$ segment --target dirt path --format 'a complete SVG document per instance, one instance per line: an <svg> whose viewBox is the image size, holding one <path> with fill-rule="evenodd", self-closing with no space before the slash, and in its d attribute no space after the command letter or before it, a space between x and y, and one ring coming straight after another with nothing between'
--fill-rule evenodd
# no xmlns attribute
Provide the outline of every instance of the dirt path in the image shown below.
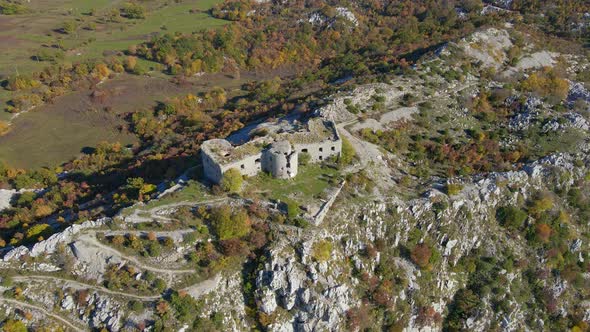
<svg viewBox="0 0 590 332"><path fill-rule="evenodd" d="M197 231L194 229L187 229L182 229L170 231L159 231L137 230L120 230L103 232L105 236L123 235L132 234L141 237L145 237L149 235L147 234L153 233L158 238L169 237L173 239L177 243L182 242L184 238L184 235L192 233Z"/></svg>
<svg viewBox="0 0 590 332"><path fill-rule="evenodd" d="M90 234L85 234L79 238L79 240L103 250L106 252L119 257L124 260L126 260L134 264L138 267L142 269L154 272L165 274L170 277L176 274L195 273L195 269L181 269L177 270L169 269L163 269L150 266L146 265L138 260L137 258L124 254L115 249L101 243L94 237L88 235Z"/></svg>
<svg viewBox="0 0 590 332"><path fill-rule="evenodd" d="M36 275L29 276L16 276L12 278L15 282L37 281L42 280L71 285L79 289L91 289L103 293L146 301L154 301L162 298L161 294L155 295L138 295L117 291L110 290L104 287L94 285L81 282L74 280L50 276ZM186 292L197 299L201 296L208 293L218 285L222 278L221 274L217 273L214 277L183 288L181 290Z"/></svg>
<svg viewBox="0 0 590 332"><path fill-rule="evenodd" d="M55 277L49 276L17 276L13 277L13 280L18 282L39 280L54 281L58 283L66 283L80 289L92 289L99 292L115 295L149 301L161 299L161 295L144 296L115 291L110 290L104 287L97 286L80 282L73 280Z"/></svg>
<svg viewBox="0 0 590 332"><path fill-rule="evenodd" d="M348 173L354 173L372 166L372 169L380 175L378 175L380 186L386 187L393 187L394 183L389 172L389 167L383 157L383 154L378 146L369 142L360 139L350 133L345 127L358 122L355 120L353 121L345 122L337 125L338 132L349 141L355 150L360 163L351 166L344 171Z"/></svg>
<svg viewBox="0 0 590 332"><path fill-rule="evenodd" d="M43 314L52 318L59 321L64 324L68 327L75 331L86 331L79 328L63 318L57 315L52 313L41 307L23 302L17 300L4 298L0 297L0 302L8 303L18 307L22 307L42 312Z"/></svg>
<svg viewBox="0 0 590 332"><path fill-rule="evenodd" d="M230 198L225 197L221 198L207 200L198 202L184 201L155 207L147 210L142 210L139 208L135 208L131 214L123 218L125 222L133 223L137 223L150 222L154 220L162 222L169 222L175 220L162 214L162 212L166 212L172 209L183 206L192 206L217 204L226 201ZM149 214L149 217L144 217L139 214Z"/></svg>

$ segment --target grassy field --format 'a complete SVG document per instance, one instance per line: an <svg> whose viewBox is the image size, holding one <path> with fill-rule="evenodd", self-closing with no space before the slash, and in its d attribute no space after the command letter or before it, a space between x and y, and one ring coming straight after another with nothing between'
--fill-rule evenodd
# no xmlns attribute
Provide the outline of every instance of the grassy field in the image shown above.
<svg viewBox="0 0 590 332"><path fill-rule="evenodd" d="M227 21L216 19L204 12L221 0L186 0L178 2L160 0L142 4L147 8L146 18L137 20L122 18L112 21L106 19L110 12L121 7L126 1L106 1L75 0L39 1L32 0L28 5L32 12L24 15L0 16L0 44L10 46L3 49L3 56L0 60L0 75L14 75L17 71L22 74L42 69L51 63L36 61L31 57L43 49L54 51L57 45L62 45L65 51L63 62L74 62L101 57L105 51L125 51L131 45L146 41L155 33L191 32L224 25ZM67 35L59 31L65 22L75 22L77 30ZM88 14L93 10L93 15Z"/></svg>
<svg viewBox="0 0 590 332"><path fill-rule="evenodd" d="M186 33L223 25L229 22L210 17L205 11L222 0L187 0L179 1L157 0L141 3L146 9L146 19L134 20L120 17L115 21L107 20L109 13L118 11L126 2L121 0L32 0L26 5L32 10L29 14L10 16L0 16L0 45L4 45L0 59L0 78L18 73L22 75L45 68L52 63L35 61L33 57L41 50L56 51L59 44L64 50L64 58L57 63L74 63L89 59L102 59L105 55L127 50L129 46L146 41L155 34L181 32ZM32 168L43 166L56 166L80 154L83 148L95 146L99 141L117 141L127 144L136 142L131 135L119 132L117 128L123 124L119 114L155 106L156 102L184 93L196 93L210 88L212 84L231 88L239 86L246 79L236 80L221 76L209 77L200 84L180 88L158 73L152 73L154 77L123 75L102 85L100 89L114 92L108 102L96 105L89 96L92 91L77 91L58 98L51 104L43 105L12 119L11 131L0 139L0 160L17 167ZM77 27L75 33L65 34L59 31L65 22L75 22ZM8 100L12 98L11 92L0 88L0 108L4 108ZM12 114L0 111L0 121L11 121ZM111 112L104 112L108 106Z"/></svg>
<svg viewBox="0 0 590 332"><path fill-rule="evenodd" d="M245 192L249 192L259 193L270 199L285 201L295 201L300 204L304 205L316 200L328 188L333 186L339 173L336 169L320 164L312 164L314 165L302 166L299 167L298 175L294 179L286 180L273 178L269 175L262 173L256 177L248 178Z"/></svg>
<svg viewBox="0 0 590 332"><path fill-rule="evenodd" d="M117 141L127 144L135 143L133 135L118 133L117 128L124 123L121 114L154 107L157 103L172 97L189 93L197 94L216 86L228 89L233 96L242 93L239 88L245 81L258 77L252 74L244 74L241 79L232 79L220 74L209 75L191 85L181 86L171 83L166 77L152 77L123 74L102 84L99 90L108 92L110 96L105 102L96 102L90 97L91 91L77 91L58 98L51 104L42 105L29 112L21 114L13 120L10 132L0 138L0 160L15 167L32 168L44 166L57 166L79 155L84 147L93 147L101 141Z"/></svg>

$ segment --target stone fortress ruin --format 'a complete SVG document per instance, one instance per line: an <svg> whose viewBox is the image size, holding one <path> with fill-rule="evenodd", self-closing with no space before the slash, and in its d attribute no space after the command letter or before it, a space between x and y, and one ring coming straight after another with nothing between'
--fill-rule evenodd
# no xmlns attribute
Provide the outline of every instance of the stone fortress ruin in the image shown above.
<svg viewBox="0 0 590 332"><path fill-rule="evenodd" d="M225 172L232 168L236 169L244 176L253 176L262 171L267 172L276 178L287 179L297 176L299 158L302 153L309 155L309 162L313 163L323 161L333 156L340 157L342 142L334 122L321 117L315 117L303 122L295 120L290 123L281 122L271 125L266 123L253 129L248 133L249 137L255 137L243 144L235 146L225 139L213 139L204 142L201 147L201 153L205 177L215 183L219 183Z"/></svg>

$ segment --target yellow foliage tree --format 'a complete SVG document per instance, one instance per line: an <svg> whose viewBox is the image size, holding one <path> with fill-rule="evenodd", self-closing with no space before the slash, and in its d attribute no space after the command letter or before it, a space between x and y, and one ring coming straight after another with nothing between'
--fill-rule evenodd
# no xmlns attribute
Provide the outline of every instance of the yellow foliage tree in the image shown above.
<svg viewBox="0 0 590 332"><path fill-rule="evenodd" d="M49 206L45 204L40 204L42 205L37 205L34 209L34 214L36 218L40 218L45 217L49 215L53 212L53 209Z"/></svg>
<svg viewBox="0 0 590 332"><path fill-rule="evenodd" d="M29 228L26 232L26 238L29 239L38 237L41 234L49 229L51 227L47 224L38 224Z"/></svg>
<svg viewBox="0 0 590 332"><path fill-rule="evenodd" d="M125 60L124 66L127 71L133 71L135 68L137 64L137 57L132 56L128 56Z"/></svg>
<svg viewBox="0 0 590 332"><path fill-rule="evenodd" d="M0 136L1 136L7 133L10 129L9 125L8 123L4 121L0 121Z"/></svg>
<svg viewBox="0 0 590 332"><path fill-rule="evenodd" d="M533 73L520 84L523 90L535 93L543 97L549 98L551 102L557 102L566 98L569 90L569 85L567 81L559 76L553 69L547 69L547 68L541 71Z"/></svg>
<svg viewBox="0 0 590 332"><path fill-rule="evenodd" d="M100 63L96 65L94 71L94 76L101 80L108 78L111 72L107 65L103 63Z"/></svg>

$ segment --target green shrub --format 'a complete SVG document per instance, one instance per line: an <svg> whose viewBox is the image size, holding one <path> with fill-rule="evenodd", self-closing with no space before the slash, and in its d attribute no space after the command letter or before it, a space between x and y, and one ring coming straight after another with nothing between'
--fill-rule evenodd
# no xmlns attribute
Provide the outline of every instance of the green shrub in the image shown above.
<svg viewBox="0 0 590 332"><path fill-rule="evenodd" d="M145 9L144 7L140 5L135 3L129 2L124 5L121 9L121 14L126 17L130 19L141 19L145 18Z"/></svg>
<svg viewBox="0 0 590 332"><path fill-rule="evenodd" d="M141 312L144 310L144 306L142 302L137 300L132 300L128 305L129 309L137 313Z"/></svg>
<svg viewBox="0 0 590 332"><path fill-rule="evenodd" d="M304 166L308 164L311 159L311 155L308 153L304 152L299 154L298 159L299 165L300 165Z"/></svg>
<svg viewBox="0 0 590 332"><path fill-rule="evenodd" d="M550 195L546 194L540 194L530 203L529 208L529 212L535 215L538 215L552 209L553 207L553 200Z"/></svg>
<svg viewBox="0 0 590 332"><path fill-rule="evenodd" d="M2 331L7 332L27 332L27 328L25 324L21 321L20 320L8 319L2 325Z"/></svg>
<svg viewBox="0 0 590 332"><path fill-rule="evenodd" d="M17 205L20 206L28 206L32 203L36 196L36 193L32 191L26 191L19 195L18 199L17 200Z"/></svg>
<svg viewBox="0 0 590 332"><path fill-rule="evenodd" d="M155 279L153 283L153 287L159 292L163 292L166 288L166 283L163 279L157 278L159 279Z"/></svg>
<svg viewBox="0 0 590 332"><path fill-rule="evenodd" d="M497 209L496 214L496 218L501 225L509 229L516 230L521 229L524 223L528 216L526 212L516 207L510 206L502 207Z"/></svg>
<svg viewBox="0 0 590 332"><path fill-rule="evenodd" d="M292 220L294 220L301 212L301 210L299 206L296 202L292 201L286 201L285 203L287 207L287 217Z"/></svg>
<svg viewBox="0 0 590 332"><path fill-rule="evenodd" d="M0 14L5 15L13 15L24 14L28 12L29 10L26 6L16 3L1 1L0 4Z"/></svg>
<svg viewBox="0 0 590 332"><path fill-rule="evenodd" d="M224 173L220 184L222 189L227 192L232 193L236 193L240 191L243 183L243 178L239 170L233 168L228 170Z"/></svg>
<svg viewBox="0 0 590 332"><path fill-rule="evenodd" d="M463 189L463 185L454 183L448 183L447 185L446 183L445 192L448 194L446 195L453 196L459 194L462 189Z"/></svg>
<svg viewBox="0 0 590 332"><path fill-rule="evenodd" d="M230 206L222 206L212 211L211 220L214 232L217 236L219 240L225 240L242 237L246 235L250 232L250 221L247 212L242 209L232 214Z"/></svg>
<svg viewBox="0 0 590 332"><path fill-rule="evenodd" d="M67 34L71 34L75 32L77 28L77 23L74 21L67 21L63 23L60 30L64 33Z"/></svg>
<svg viewBox="0 0 590 332"><path fill-rule="evenodd" d="M333 243L327 240L323 240L315 243L314 244L312 248L312 257L315 261L320 262L324 262L329 260L332 253L333 247Z"/></svg>
<svg viewBox="0 0 590 332"><path fill-rule="evenodd" d="M196 242L197 238L197 232L195 231L196 232L192 232L184 234L183 239L184 242L187 243L192 243Z"/></svg>
<svg viewBox="0 0 590 332"><path fill-rule="evenodd" d="M349 165L354 159L356 155L355 149L352 145L347 139L343 137L342 140L342 148L340 157L339 161L341 165Z"/></svg>
<svg viewBox="0 0 590 332"><path fill-rule="evenodd" d="M160 255L161 253L161 245L156 241L150 241L147 246L147 252L151 257L155 257Z"/></svg>

